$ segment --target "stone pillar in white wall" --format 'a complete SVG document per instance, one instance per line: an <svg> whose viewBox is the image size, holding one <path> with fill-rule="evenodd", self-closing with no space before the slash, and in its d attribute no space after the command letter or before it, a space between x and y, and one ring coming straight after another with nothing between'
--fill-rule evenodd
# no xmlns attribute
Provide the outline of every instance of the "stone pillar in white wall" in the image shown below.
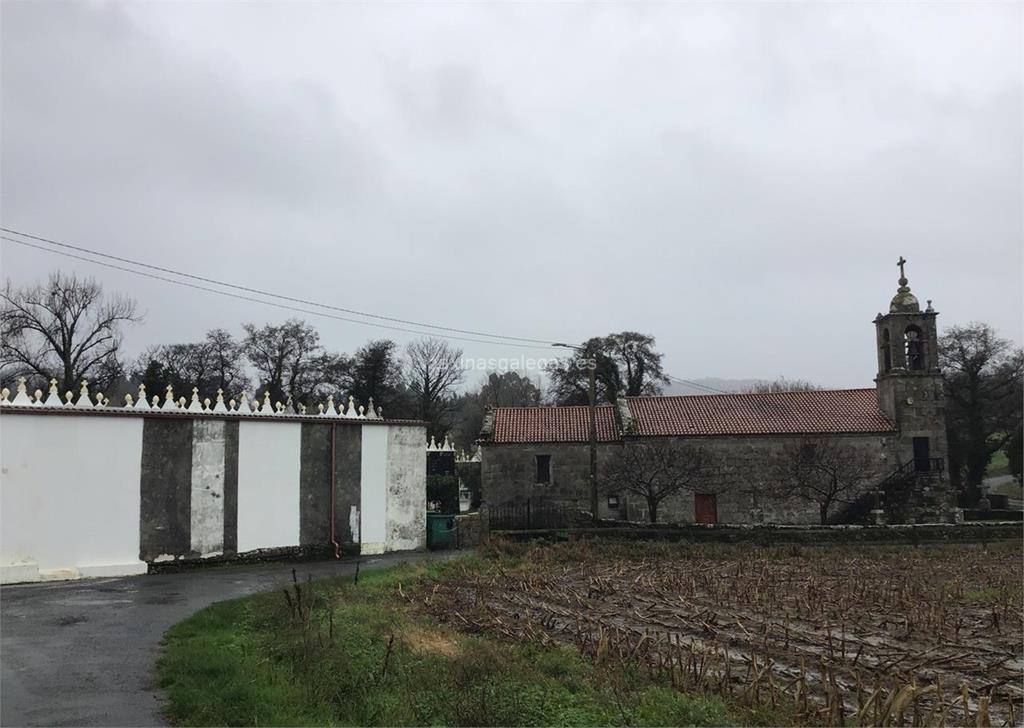
<svg viewBox="0 0 1024 728"><path fill-rule="evenodd" d="M190 548L194 555L205 558L222 555L224 550L224 487L225 465L225 420L201 420L197 419L193 425L191 485Z"/></svg>
<svg viewBox="0 0 1024 728"><path fill-rule="evenodd" d="M412 550L424 548L426 537L426 458L423 446L424 430L422 426L393 426L388 427L387 480L387 530L386 551Z"/></svg>
<svg viewBox="0 0 1024 728"><path fill-rule="evenodd" d="M362 512L360 516L360 552L364 554L379 554L385 552L387 540L388 457L389 426L381 425L362 425L361 444L361 499ZM422 455L422 441L418 450Z"/></svg>

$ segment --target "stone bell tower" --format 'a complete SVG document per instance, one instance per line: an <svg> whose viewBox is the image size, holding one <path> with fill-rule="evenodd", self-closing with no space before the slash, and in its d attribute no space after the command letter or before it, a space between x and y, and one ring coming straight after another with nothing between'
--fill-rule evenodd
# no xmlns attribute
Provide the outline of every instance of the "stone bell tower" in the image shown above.
<svg viewBox="0 0 1024 728"><path fill-rule="evenodd" d="M900 270L899 287L889 306L888 314L879 313L875 319L878 362L878 372L875 382L880 409L896 423L898 432L896 457L900 464L912 462L916 472L945 472L947 449L944 392L938 357L937 314L929 301L926 309L922 312L917 298L911 293L905 271L906 260L901 256L898 262Z"/></svg>

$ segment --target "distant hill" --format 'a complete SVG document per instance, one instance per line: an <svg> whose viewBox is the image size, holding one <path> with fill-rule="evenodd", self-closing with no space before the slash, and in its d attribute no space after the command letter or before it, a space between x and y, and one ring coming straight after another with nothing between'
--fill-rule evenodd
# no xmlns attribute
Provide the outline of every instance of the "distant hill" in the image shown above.
<svg viewBox="0 0 1024 728"><path fill-rule="evenodd" d="M712 394L716 392L708 390L718 390L722 392L742 392L763 381L758 379L727 379L710 377L689 380L696 386L674 382L664 388L663 394L670 395Z"/></svg>

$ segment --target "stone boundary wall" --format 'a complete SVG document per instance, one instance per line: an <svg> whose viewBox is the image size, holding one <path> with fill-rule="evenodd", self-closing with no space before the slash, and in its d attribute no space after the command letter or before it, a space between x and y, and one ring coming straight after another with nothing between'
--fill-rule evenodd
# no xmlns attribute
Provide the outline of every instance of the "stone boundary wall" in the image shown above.
<svg viewBox="0 0 1024 728"><path fill-rule="evenodd" d="M385 419L362 412L309 415L252 412L176 409L109 408L100 404L47 406L38 398L17 404L4 397L0 407L0 583L144 573L153 565L209 560L218 561L281 550L372 553L425 547L425 424Z"/></svg>
<svg viewBox="0 0 1024 728"><path fill-rule="evenodd" d="M507 531L491 531L489 536L514 540L548 539L605 538L653 541L675 541L697 543L747 543L758 545L792 544L796 545L851 544L983 543L990 541L1013 540L1020 541L1024 535L1021 522L973 522L958 524L939 523L883 526L689 526L643 527L577 527L561 530Z"/></svg>

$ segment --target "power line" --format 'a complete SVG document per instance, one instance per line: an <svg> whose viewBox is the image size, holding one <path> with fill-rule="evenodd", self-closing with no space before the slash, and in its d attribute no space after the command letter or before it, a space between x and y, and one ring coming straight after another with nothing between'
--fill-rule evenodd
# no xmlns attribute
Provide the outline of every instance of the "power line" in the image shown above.
<svg viewBox="0 0 1024 728"><path fill-rule="evenodd" d="M156 280L245 301L262 304L285 310L383 329L419 335L430 334L446 339L535 350L539 348L558 344L544 340L492 334L470 330L428 324L364 312L292 297L182 272L69 244L3 227L2 231L63 248L80 251L92 255L174 275L260 295L330 310L335 310L384 321L389 321L445 331L510 340L506 341L490 341L482 339L423 331L351 318L307 309L229 292L153 274L47 247L16 238L0 235L0 239L27 247ZM710 393L729 394L724 391L667 374L669 379ZM534 343L513 343L513 341Z"/></svg>
<svg viewBox="0 0 1024 728"><path fill-rule="evenodd" d="M0 227L5 232L60 247L77 251L99 257L207 283L309 306L327 309L364 317L425 328L483 337L502 339L550 346L557 342L522 337L499 335L476 331L430 324L351 309L288 296L193 274L106 253L81 246L70 244L4 227ZM22 242L9 238L3 238L15 242Z"/></svg>
<svg viewBox="0 0 1024 728"><path fill-rule="evenodd" d="M705 385L700 384L696 382L675 377L669 374L665 374L669 379L675 382L688 385L694 388L716 394L731 394L733 393L721 390Z"/></svg>
<svg viewBox="0 0 1024 728"><path fill-rule="evenodd" d="M491 341L411 329L345 317L320 311L311 310L256 298L173 279L89 258L64 251L52 249L26 241L0 235L0 239L35 249L152 279L250 302L263 304L286 310L384 329L420 335L429 334L439 338L536 350L544 347L539 344L533 345L499 341Z"/></svg>

